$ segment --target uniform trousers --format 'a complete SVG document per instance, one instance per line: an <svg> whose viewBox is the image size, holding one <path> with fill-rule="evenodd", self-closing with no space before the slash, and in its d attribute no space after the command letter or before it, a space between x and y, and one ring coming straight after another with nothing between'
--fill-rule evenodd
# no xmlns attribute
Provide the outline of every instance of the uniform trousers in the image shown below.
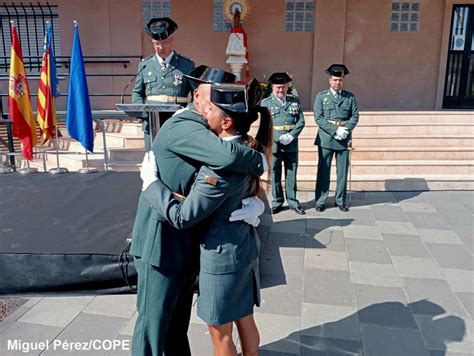
<svg viewBox="0 0 474 356"><path fill-rule="evenodd" d="M140 258L134 258L135 266L138 273L137 294L137 306L138 316L135 326L132 342L132 355L155 356L190 356L191 352L187 335L191 315L193 292L193 285L198 272L198 266L181 270L156 267L142 262Z"/></svg>
<svg viewBox="0 0 474 356"><path fill-rule="evenodd" d="M300 206L296 196L297 190L297 183L296 179L298 163L298 152L281 152L279 153L273 153L272 164L272 194L273 198L272 207L281 207L284 202L282 183L282 164L284 165L285 175L285 194L289 208L295 208Z"/></svg>
<svg viewBox="0 0 474 356"><path fill-rule="evenodd" d="M319 155L317 176L315 197L316 205L318 206L322 206L326 205L329 193L330 183L331 165L334 154L336 158L336 165L337 183L336 188L335 203L340 206L344 206L346 201L347 183L347 177L349 165L349 150L334 150L318 146L318 155Z"/></svg>

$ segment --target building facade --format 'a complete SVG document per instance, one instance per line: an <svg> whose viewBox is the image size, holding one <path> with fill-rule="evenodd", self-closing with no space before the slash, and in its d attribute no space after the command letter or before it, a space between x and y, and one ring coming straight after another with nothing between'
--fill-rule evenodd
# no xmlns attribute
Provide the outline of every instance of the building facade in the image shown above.
<svg viewBox="0 0 474 356"><path fill-rule="evenodd" d="M315 95L328 86L325 70L331 63L345 63L352 73L346 78L345 87L356 94L360 108L364 110L409 110L474 109L474 0L247 0L248 10L242 22L248 37L250 75L264 81L274 71L287 71L293 75L295 84L305 108L311 108ZM144 22L151 17L170 16L181 26L175 36L175 47L177 51L193 59L196 63L227 68L225 52L231 24L224 15L229 2L223 0L48 0L49 8L53 7L57 56L69 56L72 43L73 20L78 20L83 54L91 57L86 61L89 89L94 109L109 109L120 100L120 93L135 71L140 57L145 57L154 53L150 40L142 31ZM0 87L2 95L7 94L9 45L8 24L11 19L19 23L24 54L41 55L38 44L36 52L26 43L41 38L41 25L45 17L38 5L30 12L23 10L20 0L2 4L2 31L0 71ZM67 94L67 68L65 63L61 69L60 92ZM37 82L33 69L29 79L32 93L36 92ZM63 96L58 101L58 107L64 109L66 100ZM40 7L47 8L47 2L39 1ZM22 11L28 12L22 21ZM36 35L32 32L36 22Z"/></svg>

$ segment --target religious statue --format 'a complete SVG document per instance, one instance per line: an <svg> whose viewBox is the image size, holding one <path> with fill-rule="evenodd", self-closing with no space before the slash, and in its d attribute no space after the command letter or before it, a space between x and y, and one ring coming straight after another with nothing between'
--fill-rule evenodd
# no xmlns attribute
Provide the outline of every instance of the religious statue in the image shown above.
<svg viewBox="0 0 474 356"><path fill-rule="evenodd" d="M248 52L247 35L241 24L241 8L239 8L239 4L235 4L231 10L233 14L233 24L225 53L228 58L226 62L230 65L232 73L237 76L237 81L241 81L241 71L245 64L247 65L246 74L247 78L250 76L248 64L249 53Z"/></svg>

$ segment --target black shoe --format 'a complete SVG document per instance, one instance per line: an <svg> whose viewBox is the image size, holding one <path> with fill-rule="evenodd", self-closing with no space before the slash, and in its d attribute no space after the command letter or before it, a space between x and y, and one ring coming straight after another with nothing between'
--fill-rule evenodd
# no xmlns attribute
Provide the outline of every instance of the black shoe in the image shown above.
<svg viewBox="0 0 474 356"><path fill-rule="evenodd" d="M304 210L299 206L297 207L291 208L291 210L293 210L296 214L300 215L304 215L306 214Z"/></svg>
<svg viewBox="0 0 474 356"><path fill-rule="evenodd" d="M348 207L344 205L340 205L336 204L336 207L338 207L340 211L345 212L349 212L349 208Z"/></svg>
<svg viewBox="0 0 474 356"><path fill-rule="evenodd" d="M276 214L282 211L282 207L281 206L279 207L272 207L272 214Z"/></svg>
<svg viewBox="0 0 474 356"><path fill-rule="evenodd" d="M317 212L324 212L326 208L325 205L316 205L316 208L315 208Z"/></svg>

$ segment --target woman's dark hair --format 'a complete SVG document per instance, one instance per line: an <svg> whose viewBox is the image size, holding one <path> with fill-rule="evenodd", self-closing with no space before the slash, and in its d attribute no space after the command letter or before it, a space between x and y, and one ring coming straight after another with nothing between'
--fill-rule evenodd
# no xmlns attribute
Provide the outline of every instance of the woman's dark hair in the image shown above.
<svg viewBox="0 0 474 356"><path fill-rule="evenodd" d="M246 145L264 154L266 157L269 164L271 163L273 135L273 122L272 117L269 111L266 107L256 106L247 113L238 114L234 113L231 116L234 122L234 128L237 134L241 135ZM256 195L262 190L260 177L255 177L252 189L252 194ZM257 120L260 118L259 127L255 138L248 134L251 124Z"/></svg>

